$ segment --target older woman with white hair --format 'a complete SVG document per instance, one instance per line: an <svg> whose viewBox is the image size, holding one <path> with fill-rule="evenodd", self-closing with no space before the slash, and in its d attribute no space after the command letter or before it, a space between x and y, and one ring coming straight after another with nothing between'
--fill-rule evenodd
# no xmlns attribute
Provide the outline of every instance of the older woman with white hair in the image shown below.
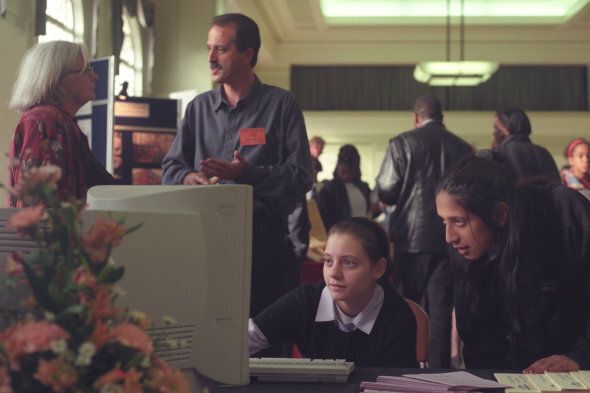
<svg viewBox="0 0 590 393"><path fill-rule="evenodd" d="M59 166L62 171L62 176L58 184L58 193L61 200L78 199L85 199L88 188L100 184L113 184L113 179L91 152L86 135L82 133L74 118L77 111L89 101L95 98L94 85L98 78L89 65L85 47L80 44L64 41L53 41L36 45L27 52L22 61L17 79L14 85L10 104L11 108L23 113L16 128L10 147L11 166L9 180L12 187L17 183L24 172L31 168L49 164ZM20 206L20 202L11 197L10 206Z"/></svg>

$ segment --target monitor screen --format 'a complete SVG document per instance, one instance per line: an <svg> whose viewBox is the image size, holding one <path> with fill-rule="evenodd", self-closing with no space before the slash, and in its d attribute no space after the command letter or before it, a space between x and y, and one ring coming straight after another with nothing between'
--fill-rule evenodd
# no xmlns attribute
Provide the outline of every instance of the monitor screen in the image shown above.
<svg viewBox="0 0 590 393"><path fill-rule="evenodd" d="M121 299L121 305L148 313L154 325L150 332L156 339L156 348L160 356L170 364L185 370L194 370L207 377L226 384L245 384L249 382L247 324L249 315L252 231L252 187L243 185L213 185L209 186L98 186L89 190L87 200L89 206L85 220L90 222L98 214L125 217L125 226L143 223L139 230L128 235L112 254L115 263L127 268L121 286L126 294ZM176 347L158 346L158 337L179 343ZM171 325L162 321L165 316L171 317L177 322Z"/></svg>

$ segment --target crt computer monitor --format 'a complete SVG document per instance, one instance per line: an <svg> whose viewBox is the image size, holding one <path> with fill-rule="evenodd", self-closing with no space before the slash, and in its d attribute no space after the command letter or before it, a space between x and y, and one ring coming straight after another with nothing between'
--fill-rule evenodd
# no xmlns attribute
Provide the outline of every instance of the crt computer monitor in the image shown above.
<svg viewBox="0 0 590 393"><path fill-rule="evenodd" d="M125 293L119 304L146 312L151 317L153 324L152 335L178 340L182 345L175 348L156 348L160 356L170 364L186 371L195 370L199 374L226 384L247 384L249 379L247 325L249 316L252 230L252 187L244 185L178 186L99 186L89 189L87 197L88 207L85 220L90 221L98 215L109 214L113 217L125 217L125 226L143 223L142 227L124 238L120 245L113 250L112 256L116 264L125 266L126 270L121 286ZM161 316L171 316L177 323L166 326Z"/></svg>

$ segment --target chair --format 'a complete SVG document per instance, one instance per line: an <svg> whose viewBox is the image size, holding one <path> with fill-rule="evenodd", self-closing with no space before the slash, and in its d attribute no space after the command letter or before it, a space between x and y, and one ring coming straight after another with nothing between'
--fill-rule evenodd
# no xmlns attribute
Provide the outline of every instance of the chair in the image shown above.
<svg viewBox="0 0 590 393"><path fill-rule="evenodd" d="M415 316L417 328L416 335L416 357L422 369L428 367L427 362L427 353L430 335L429 317L423 308L415 302L407 298L405 299Z"/></svg>

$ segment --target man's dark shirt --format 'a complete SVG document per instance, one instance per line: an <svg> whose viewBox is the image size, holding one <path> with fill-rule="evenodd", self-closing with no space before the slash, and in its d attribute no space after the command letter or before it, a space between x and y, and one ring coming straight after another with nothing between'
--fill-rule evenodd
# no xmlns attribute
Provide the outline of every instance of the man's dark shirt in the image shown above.
<svg viewBox="0 0 590 393"><path fill-rule="evenodd" d="M211 158L230 161L234 160L234 151L238 150L248 163L241 175L235 179L235 183L252 185L254 189L254 212L264 210L267 214L285 217L311 187L311 160L303 115L293 96L284 89L262 84L257 77L251 91L241 98L235 108L230 107L220 87L197 96L187 107L181 130L176 136L168 153L162 163L163 171L162 184L182 184L182 180L190 171L200 171L200 160ZM240 145L240 130L246 128L264 128L266 144L247 146Z"/></svg>

